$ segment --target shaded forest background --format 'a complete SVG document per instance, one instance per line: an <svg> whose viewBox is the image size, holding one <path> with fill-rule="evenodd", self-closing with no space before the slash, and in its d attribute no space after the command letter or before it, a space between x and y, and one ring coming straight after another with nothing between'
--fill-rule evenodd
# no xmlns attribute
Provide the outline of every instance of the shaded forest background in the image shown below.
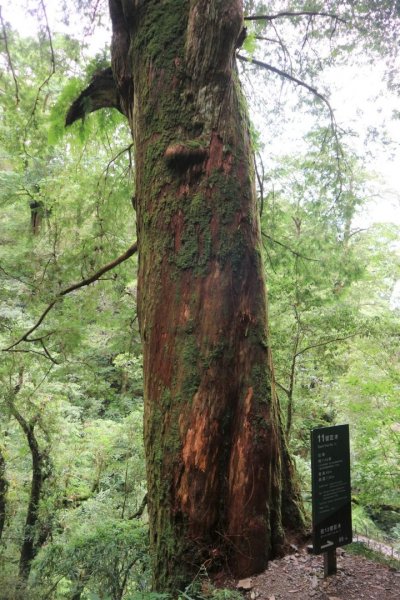
<svg viewBox="0 0 400 600"><path fill-rule="evenodd" d="M147 593L149 577L145 499L146 489L142 437L142 360L136 313L136 260L134 256L96 278L94 283L64 295L64 289L92 275L126 251L135 240L134 169L130 132L121 115L111 110L95 113L65 130L64 121L70 104L98 70L110 64L107 49L93 56L78 37L50 31L43 3L38 2L38 35L23 38L2 16L0 94L0 339L2 350L0 369L0 589L13 590L8 597L16 599L28 580L30 598L135 598ZM313 116L297 152L280 157L279 164L267 161L264 136L285 121L284 106L276 107L276 74L252 63L266 23L255 24L241 52L240 70L250 98L262 89L263 103L275 109L255 119L253 140L257 161L257 186L265 252L264 258L270 305L270 330L279 395L287 433L301 479L305 506L310 507L309 435L312 427L350 422L355 526L373 537L384 537L395 547L400 544L399 463L400 416L399 412L400 360L399 309L393 294L400 277L399 225L379 222L361 230L356 217L377 190L373 174L365 168L367 149L356 151L349 131L336 127L329 107L306 89L298 96L297 115ZM291 20L293 42L321 48L318 61L329 63L332 59L326 48L333 23L316 21ZM276 47L271 56L284 69L289 51L273 34ZM338 65L349 56L351 47L343 31L336 47ZM309 61L301 75L315 87L318 82L318 62ZM29 340L13 346L40 318L48 304L58 299ZM89 32L103 16L89 7L81 16ZM369 61L386 50L376 36L376 48L369 46ZM257 8L249 2L248 15Z"/></svg>

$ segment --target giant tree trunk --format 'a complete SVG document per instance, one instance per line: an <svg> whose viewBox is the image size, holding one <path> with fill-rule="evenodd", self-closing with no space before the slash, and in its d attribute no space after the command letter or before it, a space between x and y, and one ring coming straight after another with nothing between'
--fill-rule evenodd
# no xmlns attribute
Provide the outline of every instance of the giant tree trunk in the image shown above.
<svg viewBox="0 0 400 600"><path fill-rule="evenodd" d="M263 570L269 559L282 551L285 527L296 529L303 527L298 492L292 483L292 468L282 435L268 343L266 300L259 223L256 206L248 122L235 66L235 47L242 28L242 2L238 0L109 0L113 27L112 66L124 113L128 116L136 146L136 197L139 264L138 307L144 354L145 436L148 485L148 502L155 589L176 590L187 584L202 563L208 569L229 567L239 577Z"/></svg>

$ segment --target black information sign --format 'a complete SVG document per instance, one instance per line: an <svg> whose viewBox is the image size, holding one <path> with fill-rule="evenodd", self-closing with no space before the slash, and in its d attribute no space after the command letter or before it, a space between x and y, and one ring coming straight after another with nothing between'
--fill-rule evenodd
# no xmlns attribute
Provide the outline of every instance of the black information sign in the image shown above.
<svg viewBox="0 0 400 600"><path fill-rule="evenodd" d="M313 551L318 554L352 542L351 499L349 425L339 425L335 426L313 429L311 436L312 501L313 541Z"/></svg>

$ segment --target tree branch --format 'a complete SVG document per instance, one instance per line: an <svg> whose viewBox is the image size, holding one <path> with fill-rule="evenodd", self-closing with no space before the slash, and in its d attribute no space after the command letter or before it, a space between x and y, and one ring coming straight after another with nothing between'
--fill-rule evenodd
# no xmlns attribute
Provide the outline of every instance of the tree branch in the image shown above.
<svg viewBox="0 0 400 600"><path fill-rule="evenodd" d="M31 288L34 288L34 285L15 275L12 275L8 272L0 265L0 271L5 274L4 275L10 279L11 279Z"/></svg>
<svg viewBox="0 0 400 600"><path fill-rule="evenodd" d="M254 155L254 162L255 172L258 183L260 195L260 205L259 209L260 219L262 216L264 205L264 181L265 175L263 162L260 153L257 153L257 158L259 159L261 168L261 173L259 173L256 157Z"/></svg>
<svg viewBox="0 0 400 600"><path fill-rule="evenodd" d="M57 295L50 303L44 311L36 323L22 336L15 342L2 351L9 351L23 341L30 342L38 341L39 338L30 339L29 337L41 324L47 315L54 306L58 302L66 295L76 290L89 285L96 281L105 273L111 270L131 257L137 250L137 242L135 242L120 256L104 266L90 277L84 279L77 283L71 285L60 292ZM42 343L43 336L39 339ZM46 350L45 350L46 354L50 359ZM50 360L54 363L54 358Z"/></svg>
<svg viewBox="0 0 400 600"><path fill-rule="evenodd" d="M273 15L255 15L245 16L244 19L246 21L256 21L260 20L271 21L282 18L292 18L305 16L306 17L325 17L330 18L343 23L346 23L346 20L333 13L320 12L316 11L301 11L297 12L280 12Z"/></svg>
<svg viewBox="0 0 400 600"><path fill-rule="evenodd" d="M104 169L103 173L105 173L105 178L107 178L108 177L108 173L110 169L112 164L116 162L120 156L127 152L130 153L131 150L134 145L133 142L118 152L108 163L105 169Z"/></svg>
<svg viewBox="0 0 400 600"><path fill-rule="evenodd" d="M103 108L115 108L122 113L122 110L117 89L111 67L108 67L95 73L92 78L89 85L81 93L78 97L72 104L67 113L65 123L67 127L79 119L83 119L88 114Z"/></svg>
<svg viewBox="0 0 400 600"><path fill-rule="evenodd" d="M148 494L146 493L142 500L141 504L138 509L135 513L128 517L129 520L137 519L141 517L147 504L148 500Z"/></svg>
<svg viewBox="0 0 400 600"><path fill-rule="evenodd" d="M297 252L287 245L273 238L269 235L264 232L263 231L261 235L270 240L274 243L284 248L289 251L295 256L299 258L313 262L321 262L319 261L321 260L308 257Z"/></svg>
<svg viewBox="0 0 400 600"><path fill-rule="evenodd" d="M0 5L0 19L2 27L3 34L6 54L9 66L13 77L15 89L15 95L16 105L18 106L20 101L19 94L19 88L15 70L14 69L8 45L8 39L6 27L2 14Z"/></svg>
<svg viewBox="0 0 400 600"><path fill-rule="evenodd" d="M356 337L360 333L356 333L350 334L346 336L333 338L323 341L322 342L310 345L302 349L295 354L295 357L297 357L311 349L313 349L319 347L325 346L331 343L342 341Z"/></svg>
<svg viewBox="0 0 400 600"><path fill-rule="evenodd" d="M46 357L54 364L58 365L60 363L54 359L48 350L42 338L40 341L40 343L44 351Z"/></svg>
<svg viewBox="0 0 400 600"><path fill-rule="evenodd" d="M335 121L333 110L327 98L316 89L305 82L293 76L288 73L277 68L267 63L253 58L249 58L244 56L240 54L236 54L237 58L242 61L259 66L268 70L294 83L303 87L313 94L320 100L325 103L329 110L330 115L333 125Z"/></svg>
<svg viewBox="0 0 400 600"><path fill-rule="evenodd" d="M10 349L9 352L16 353L25 353L30 354L30 353L38 355L41 357L47 359L45 360L49 360L45 353L40 352L32 349ZM53 363L56 361L52 361ZM59 363L54 363L57 364Z"/></svg>
<svg viewBox="0 0 400 600"><path fill-rule="evenodd" d="M290 395L290 391L289 389L285 387L276 380L275 379L275 384L288 396Z"/></svg>

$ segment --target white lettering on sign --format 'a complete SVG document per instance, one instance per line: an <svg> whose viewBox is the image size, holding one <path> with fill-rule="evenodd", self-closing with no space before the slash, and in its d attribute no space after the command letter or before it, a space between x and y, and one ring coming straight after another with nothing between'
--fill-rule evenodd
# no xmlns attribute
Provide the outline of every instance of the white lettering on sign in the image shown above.
<svg viewBox="0 0 400 600"><path fill-rule="evenodd" d="M339 434L329 434L321 433L323 434L318 434L318 443L321 444L329 442L336 441L339 439Z"/></svg>

